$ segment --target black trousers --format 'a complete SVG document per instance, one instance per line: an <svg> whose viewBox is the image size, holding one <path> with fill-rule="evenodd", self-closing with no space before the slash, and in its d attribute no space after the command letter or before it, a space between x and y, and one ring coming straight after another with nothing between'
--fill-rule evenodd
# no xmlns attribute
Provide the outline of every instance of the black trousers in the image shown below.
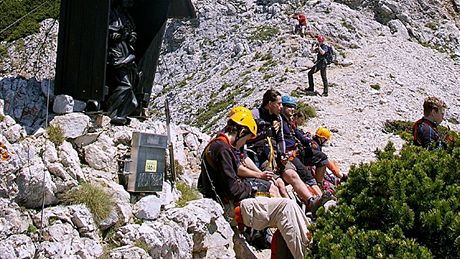
<svg viewBox="0 0 460 259"><path fill-rule="evenodd" d="M320 62L316 64L309 70L308 75L308 81L309 87L308 89L313 91L314 89L314 85L313 74L319 71L320 71L321 76L324 88L323 91L323 93L328 93L328 85L327 76L326 72L327 64L323 63L324 62Z"/></svg>

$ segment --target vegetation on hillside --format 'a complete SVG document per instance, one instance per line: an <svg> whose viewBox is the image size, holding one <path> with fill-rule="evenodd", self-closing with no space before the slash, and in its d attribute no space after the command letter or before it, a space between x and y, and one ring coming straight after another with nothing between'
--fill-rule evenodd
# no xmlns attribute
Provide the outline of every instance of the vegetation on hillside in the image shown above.
<svg viewBox="0 0 460 259"><path fill-rule="evenodd" d="M460 141L459 134L451 132L454 141L447 150L428 150L408 144L403 147L398 155L391 141L383 150L376 150L377 161L369 164L362 164L351 168L349 181L338 190L338 200L339 206L327 212L322 208L319 210L317 224L313 226L314 240L309 257L320 258L390 258L456 258L460 253ZM409 128L406 122L394 122L386 124L386 129L407 136Z"/></svg>
<svg viewBox="0 0 460 259"><path fill-rule="evenodd" d="M0 2L0 12L2 17L0 20L0 41L11 41L19 39L31 34L39 31L39 22L40 22L48 18L56 18L59 16L60 0L5 0Z"/></svg>

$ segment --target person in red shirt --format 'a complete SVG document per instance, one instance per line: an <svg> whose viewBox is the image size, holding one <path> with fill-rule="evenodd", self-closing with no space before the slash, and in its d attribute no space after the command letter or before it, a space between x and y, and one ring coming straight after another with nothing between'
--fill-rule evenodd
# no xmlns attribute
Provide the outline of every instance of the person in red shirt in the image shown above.
<svg viewBox="0 0 460 259"><path fill-rule="evenodd" d="M306 34L305 33L307 26L307 21L306 16L302 13L297 13L292 16L293 19L297 20L298 23L294 26L294 33L300 33L302 37Z"/></svg>

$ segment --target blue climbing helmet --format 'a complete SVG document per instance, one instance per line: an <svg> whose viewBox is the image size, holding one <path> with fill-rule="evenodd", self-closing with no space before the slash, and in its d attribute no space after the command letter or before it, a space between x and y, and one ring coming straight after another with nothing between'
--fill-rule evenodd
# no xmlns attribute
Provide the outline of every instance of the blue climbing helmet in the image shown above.
<svg viewBox="0 0 460 259"><path fill-rule="evenodd" d="M290 107L294 107L295 109L296 105L296 98L292 96L282 96L282 105L285 106Z"/></svg>

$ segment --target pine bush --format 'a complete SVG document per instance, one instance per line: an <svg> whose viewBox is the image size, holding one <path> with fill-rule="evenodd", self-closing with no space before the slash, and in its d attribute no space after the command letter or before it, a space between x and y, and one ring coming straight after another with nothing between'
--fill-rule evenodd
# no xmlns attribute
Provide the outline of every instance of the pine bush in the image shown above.
<svg viewBox="0 0 460 259"><path fill-rule="evenodd" d="M31 34L39 31L39 22L40 22L48 18L56 18L59 16L60 0L5 0L0 2L0 12L2 17L0 20L0 31L3 31L0 35L0 41L11 41L22 38Z"/></svg>
<svg viewBox="0 0 460 259"><path fill-rule="evenodd" d="M428 150L411 145L405 145L398 155L391 141L383 150L376 151L378 161L351 167L349 181L339 189L337 194L339 206L327 212L323 208L319 210L316 225L312 227L314 233L313 242L309 256L315 258L365 258L369 257L382 258L457 258L460 253L460 143L458 134L454 134L455 143L447 150Z"/></svg>

